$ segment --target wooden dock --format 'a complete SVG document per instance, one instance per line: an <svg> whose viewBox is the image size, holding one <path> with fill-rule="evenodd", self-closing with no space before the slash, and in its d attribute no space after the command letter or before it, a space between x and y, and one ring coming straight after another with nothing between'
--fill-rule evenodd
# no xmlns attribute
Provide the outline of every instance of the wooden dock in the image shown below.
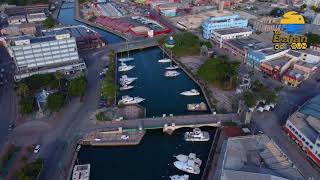
<svg viewBox="0 0 320 180"><path fill-rule="evenodd" d="M80 144L84 145L99 146L123 146L138 145L142 139L145 133L145 131L135 130L123 130L118 131L106 131L92 132L88 134L81 140Z"/></svg>

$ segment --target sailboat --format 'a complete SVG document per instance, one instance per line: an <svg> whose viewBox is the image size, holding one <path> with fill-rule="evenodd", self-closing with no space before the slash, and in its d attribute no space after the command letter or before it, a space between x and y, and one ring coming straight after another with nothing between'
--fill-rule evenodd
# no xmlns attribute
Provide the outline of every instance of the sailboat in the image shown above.
<svg viewBox="0 0 320 180"><path fill-rule="evenodd" d="M122 57L117 60L120 62L127 62L132 61L135 59L133 57L129 57L129 52L128 43L126 40L127 52L127 57L122 58Z"/></svg>
<svg viewBox="0 0 320 180"><path fill-rule="evenodd" d="M162 51L163 53L163 58L158 60L159 63L164 63L171 62L171 59L169 58L165 58L164 55L164 50Z"/></svg>

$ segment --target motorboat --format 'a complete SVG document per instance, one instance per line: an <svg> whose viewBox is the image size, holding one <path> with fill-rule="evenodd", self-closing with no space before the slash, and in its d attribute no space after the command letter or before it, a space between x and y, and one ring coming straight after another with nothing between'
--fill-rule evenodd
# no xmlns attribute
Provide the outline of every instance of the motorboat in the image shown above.
<svg viewBox="0 0 320 180"><path fill-rule="evenodd" d="M188 160L187 162L177 161L174 162L174 166L178 169L183 171L186 172L194 174L200 174L200 166L199 166L192 160Z"/></svg>
<svg viewBox="0 0 320 180"><path fill-rule="evenodd" d="M132 57L127 57L123 58L119 58L118 61L121 62L127 62L132 61L135 59Z"/></svg>
<svg viewBox="0 0 320 180"><path fill-rule="evenodd" d="M122 75L120 79L120 84L124 85L128 85L135 81L135 80L138 78L134 77L131 78L126 75Z"/></svg>
<svg viewBox="0 0 320 180"><path fill-rule="evenodd" d="M187 104L187 109L190 111L207 111L207 105L203 102L199 103Z"/></svg>
<svg viewBox="0 0 320 180"><path fill-rule="evenodd" d="M198 158L197 158L195 153L189 153L188 157L187 155L180 154L176 156L175 156L177 160L183 162L188 162L186 161L190 160L194 161L196 165L201 166L202 161Z"/></svg>
<svg viewBox="0 0 320 180"><path fill-rule="evenodd" d="M121 66L118 67L118 71L121 72L129 71L130 70L134 68L136 66L128 65L124 64L126 63L121 63Z"/></svg>
<svg viewBox="0 0 320 180"><path fill-rule="evenodd" d="M200 95L200 92L199 91L195 89L192 89L188 91L185 91L179 94L186 96L196 96Z"/></svg>
<svg viewBox="0 0 320 180"><path fill-rule="evenodd" d="M170 179L173 180L188 180L189 179L189 175L183 174L185 175L176 175L170 176Z"/></svg>
<svg viewBox="0 0 320 180"><path fill-rule="evenodd" d="M127 95L126 96L122 96L121 100L119 100L118 104L128 105L137 104L145 100L144 98L136 97L131 97Z"/></svg>
<svg viewBox="0 0 320 180"><path fill-rule="evenodd" d="M126 85L124 83L124 85L120 87L120 91L128 90L134 88L134 86Z"/></svg>
<svg viewBox="0 0 320 180"><path fill-rule="evenodd" d="M168 63L172 61L172 60L168 58L164 58L157 61L160 63Z"/></svg>
<svg viewBox="0 0 320 180"><path fill-rule="evenodd" d="M167 67L164 69L169 70L175 70L180 68L176 65L174 65L172 66Z"/></svg>
<svg viewBox="0 0 320 180"><path fill-rule="evenodd" d="M210 139L209 133L205 131L202 131L198 128L194 128L192 132L186 132L184 135L185 142L186 141L199 142L203 142L211 140Z"/></svg>
<svg viewBox="0 0 320 180"><path fill-rule="evenodd" d="M166 71L164 75L166 76L164 77L174 77L179 75L181 74L177 71Z"/></svg>

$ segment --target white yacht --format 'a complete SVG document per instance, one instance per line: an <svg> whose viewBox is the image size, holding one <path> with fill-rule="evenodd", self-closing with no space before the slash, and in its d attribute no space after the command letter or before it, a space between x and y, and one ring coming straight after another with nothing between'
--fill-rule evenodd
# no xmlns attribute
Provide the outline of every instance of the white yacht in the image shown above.
<svg viewBox="0 0 320 180"><path fill-rule="evenodd" d="M186 96L196 96L200 95L200 92L199 91L195 89L192 89L188 91L185 91L179 94Z"/></svg>
<svg viewBox="0 0 320 180"><path fill-rule="evenodd" d="M126 75L122 75L120 79L120 84L124 85L128 85L135 81L135 80L138 78L134 77L131 78Z"/></svg>
<svg viewBox="0 0 320 180"><path fill-rule="evenodd" d="M119 100L118 104L128 105L137 104L145 100L145 99L138 97L131 97L127 95L126 96L122 96L121 100Z"/></svg>
<svg viewBox="0 0 320 180"><path fill-rule="evenodd" d="M118 71L121 72L128 71L134 68L136 66L128 65L124 64L126 63L121 63L121 66L118 67Z"/></svg>
<svg viewBox="0 0 320 180"><path fill-rule="evenodd" d="M170 66L165 68L167 70L175 70L180 68L176 65L171 66L173 65Z"/></svg>
<svg viewBox="0 0 320 180"><path fill-rule="evenodd" d="M134 88L134 86L132 86L124 84L124 85L120 87L120 91L127 90Z"/></svg>
<svg viewBox="0 0 320 180"><path fill-rule="evenodd" d="M168 63L172 61L172 60L168 58L164 58L157 61L160 63Z"/></svg>
<svg viewBox="0 0 320 180"><path fill-rule="evenodd" d="M195 153L189 153L188 157L187 155L185 155L181 154L177 156L175 156L177 160L183 162L188 162L186 161L190 160L194 161L196 165L201 166L202 161L198 158L197 158Z"/></svg>
<svg viewBox="0 0 320 180"><path fill-rule="evenodd" d="M189 175L183 174L185 175L176 175L170 176L170 179L173 180L189 180Z"/></svg>
<svg viewBox="0 0 320 180"><path fill-rule="evenodd" d="M166 76L164 77L175 77L181 74L177 71L166 71L164 75Z"/></svg>
<svg viewBox="0 0 320 180"><path fill-rule="evenodd" d="M135 59L132 57L127 57L123 58L119 58L118 61L121 62L127 62L132 61Z"/></svg>
<svg viewBox="0 0 320 180"><path fill-rule="evenodd" d="M203 102L199 103L187 104L187 109L190 111L207 111L207 105Z"/></svg>
<svg viewBox="0 0 320 180"><path fill-rule="evenodd" d="M198 128L194 128L192 132L186 132L184 135L185 142L186 141L199 142L203 142L211 140L210 139L209 133L205 131L202 131Z"/></svg>
<svg viewBox="0 0 320 180"><path fill-rule="evenodd" d="M200 174L200 166L199 166L192 160L188 160L187 162L177 161L174 162L174 166L180 170L190 173L195 174Z"/></svg>

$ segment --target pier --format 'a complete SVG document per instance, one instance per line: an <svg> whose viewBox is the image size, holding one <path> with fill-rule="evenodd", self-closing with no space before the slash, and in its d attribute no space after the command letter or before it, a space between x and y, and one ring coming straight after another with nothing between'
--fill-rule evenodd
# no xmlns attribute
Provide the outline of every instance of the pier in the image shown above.
<svg viewBox="0 0 320 180"><path fill-rule="evenodd" d="M138 145L142 139L145 133L144 131L132 130L125 130L123 131L120 127L118 131L98 131L87 134L80 142L80 144L84 145L99 146L123 146L134 145Z"/></svg>

